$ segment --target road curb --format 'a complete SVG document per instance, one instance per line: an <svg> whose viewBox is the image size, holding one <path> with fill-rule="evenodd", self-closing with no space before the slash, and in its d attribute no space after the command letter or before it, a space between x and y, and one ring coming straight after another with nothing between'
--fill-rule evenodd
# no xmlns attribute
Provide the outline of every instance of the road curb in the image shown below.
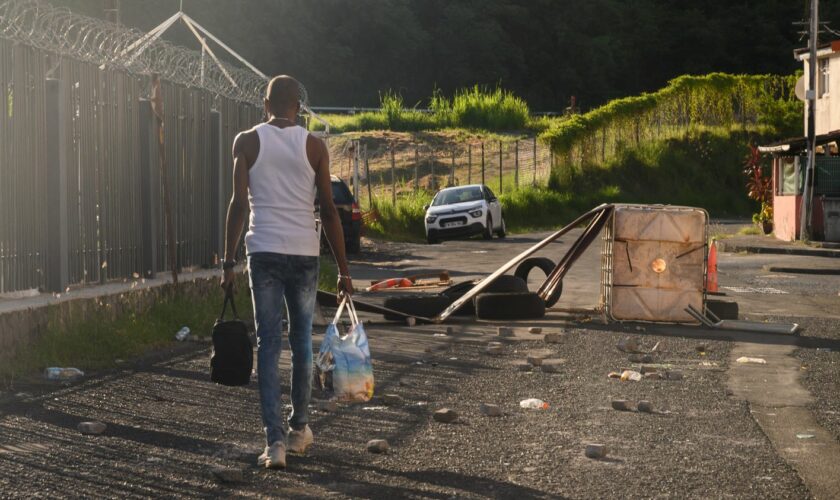
<svg viewBox="0 0 840 500"><path fill-rule="evenodd" d="M827 275L840 275L840 268L802 268L778 266L764 266L764 269L769 272L781 273L798 274Z"/></svg>
<svg viewBox="0 0 840 500"><path fill-rule="evenodd" d="M813 248L802 248L780 247L746 245L728 242L719 239L716 243L719 251L734 253L742 252L760 254L769 254L792 255L819 257L840 258L840 250Z"/></svg>

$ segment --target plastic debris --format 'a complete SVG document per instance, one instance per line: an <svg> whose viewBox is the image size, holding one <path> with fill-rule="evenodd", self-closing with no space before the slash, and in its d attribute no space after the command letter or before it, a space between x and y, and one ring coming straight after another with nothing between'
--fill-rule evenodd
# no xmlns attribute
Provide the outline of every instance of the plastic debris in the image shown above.
<svg viewBox="0 0 840 500"><path fill-rule="evenodd" d="M612 400L611 403L612 408L619 411L633 411L634 407L633 403L627 400L618 399L616 400Z"/></svg>
<svg viewBox="0 0 840 500"><path fill-rule="evenodd" d="M526 409L548 409L550 404L540 399L534 398L530 398L520 401L520 407Z"/></svg>
<svg viewBox="0 0 840 500"><path fill-rule="evenodd" d="M640 381L642 378L642 373L632 370L624 370L620 377L621 382L628 381Z"/></svg>
<svg viewBox="0 0 840 500"><path fill-rule="evenodd" d="M64 381L72 381L84 377L84 372L76 368L50 367L45 369L44 375L47 380Z"/></svg>
<svg viewBox="0 0 840 500"><path fill-rule="evenodd" d="M766 364L766 360L762 358L759 358L742 356L736 360L736 362L741 363L762 364Z"/></svg>
<svg viewBox="0 0 840 500"><path fill-rule="evenodd" d="M796 437L799 439L811 439L817 437L813 434L809 434L799 433L801 434L796 434Z"/></svg>
<svg viewBox="0 0 840 500"><path fill-rule="evenodd" d="M651 402L646 400L640 400L637 405L637 409L639 412L648 413L653 413L654 411L653 406Z"/></svg>
<svg viewBox="0 0 840 500"><path fill-rule="evenodd" d="M177 341L182 342L188 339L190 335L191 332L189 328L190 327L184 326L176 333L175 338Z"/></svg>

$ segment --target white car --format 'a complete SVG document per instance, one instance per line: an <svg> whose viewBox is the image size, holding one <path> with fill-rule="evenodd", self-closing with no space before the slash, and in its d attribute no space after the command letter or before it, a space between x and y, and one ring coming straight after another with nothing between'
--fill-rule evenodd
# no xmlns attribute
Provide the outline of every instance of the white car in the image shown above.
<svg viewBox="0 0 840 500"><path fill-rule="evenodd" d="M427 242L431 244L436 243L443 239L481 234L486 239L491 239L494 232L502 239L506 234L506 228L499 200L487 186L478 184L443 189L436 194L431 204L425 207L425 226Z"/></svg>

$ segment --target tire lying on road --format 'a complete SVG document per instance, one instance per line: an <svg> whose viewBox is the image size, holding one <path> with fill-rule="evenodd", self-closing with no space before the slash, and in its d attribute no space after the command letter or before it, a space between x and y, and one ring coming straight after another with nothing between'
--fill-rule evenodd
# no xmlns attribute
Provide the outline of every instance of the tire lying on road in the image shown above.
<svg viewBox="0 0 840 500"><path fill-rule="evenodd" d="M432 294L419 294L415 295L407 295L387 298L384 302L383 307L395 310L411 316L429 318L436 316L452 303L454 300L444 295ZM385 313L384 318L390 321L404 321L403 317L395 314Z"/></svg>
<svg viewBox="0 0 840 500"><path fill-rule="evenodd" d="M503 275L492 281L482 293L505 293L528 292L527 283L523 280L515 276ZM453 302L466 294L469 290L475 286L476 281L468 281L455 284L442 291L441 294L450 298L452 303ZM474 300L463 305L455 314L461 316L471 316L476 314Z"/></svg>
<svg viewBox="0 0 840 500"><path fill-rule="evenodd" d="M544 257L532 257L524 260L518 265L514 273L515 276L520 278L527 283L528 277L533 269L538 268L543 271L546 277L555 269L556 265L552 260ZM545 301L545 307L551 307L558 302L562 294L562 279L554 291Z"/></svg>
<svg viewBox="0 0 840 500"><path fill-rule="evenodd" d="M480 294L475 298L476 316L480 319L496 320L501 319L538 319L544 317L546 304L535 292L518 292L516 293L486 293Z"/></svg>

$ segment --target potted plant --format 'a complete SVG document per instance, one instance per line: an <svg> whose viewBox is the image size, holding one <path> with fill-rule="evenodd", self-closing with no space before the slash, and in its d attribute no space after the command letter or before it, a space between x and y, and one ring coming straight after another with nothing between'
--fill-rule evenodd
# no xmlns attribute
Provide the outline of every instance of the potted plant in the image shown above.
<svg viewBox="0 0 840 500"><path fill-rule="evenodd" d="M743 173L749 178L746 185L748 198L760 202L760 210L752 218L753 222L762 228L763 234L771 234L773 227L772 182L772 177L764 173L764 167L761 155L756 146L750 144L750 153L745 160Z"/></svg>
<svg viewBox="0 0 840 500"><path fill-rule="evenodd" d="M752 216L752 219L755 224L761 227L763 234L768 235L773 231L773 208L771 204L766 202L762 202L760 211Z"/></svg>

